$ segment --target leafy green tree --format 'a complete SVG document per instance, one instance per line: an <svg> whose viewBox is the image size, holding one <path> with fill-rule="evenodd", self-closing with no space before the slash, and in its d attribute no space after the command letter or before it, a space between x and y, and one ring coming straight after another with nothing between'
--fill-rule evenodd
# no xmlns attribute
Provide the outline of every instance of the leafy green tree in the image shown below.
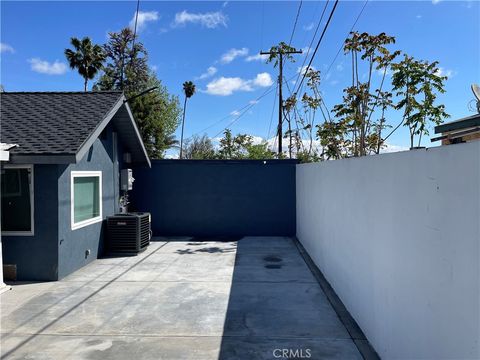
<svg viewBox="0 0 480 360"><path fill-rule="evenodd" d="M108 63L104 69L104 73L97 82L97 86L102 89L109 89L121 90L128 94L134 94L145 90L144 86L149 79L148 54L144 46L134 35L130 28L125 28L118 32L110 32L108 41L104 46L104 50L107 56Z"/></svg>
<svg viewBox="0 0 480 360"><path fill-rule="evenodd" d="M178 97L169 94L168 90L148 67L148 53L143 44L135 39L133 33L128 27L118 32L109 32L109 40L104 46L104 50L107 57L107 63L103 70L103 73L95 85L93 90L119 90L124 92L126 97L129 98L155 86L153 91L129 101L134 117L138 125L149 156L153 158L159 158L163 157L166 149L178 145L173 135L179 124L181 110Z"/></svg>
<svg viewBox="0 0 480 360"><path fill-rule="evenodd" d="M242 135L233 136L230 129L226 129L224 132L224 136L220 139L220 144L218 152L218 157L221 159L242 159L246 157L246 151L245 147L252 144L252 137L246 134Z"/></svg>
<svg viewBox="0 0 480 360"><path fill-rule="evenodd" d="M214 146L210 138L206 135L200 136L195 135L190 139L185 141L183 153L183 159L215 159L216 155Z"/></svg>
<svg viewBox="0 0 480 360"><path fill-rule="evenodd" d="M195 94L195 86L193 82L191 81L187 81L183 83L183 90L185 95L183 111L182 124L181 134L180 151L180 159L182 159L183 151L183 139L184 127L186 111L187 100Z"/></svg>
<svg viewBox="0 0 480 360"><path fill-rule="evenodd" d="M84 78L84 90L86 93L88 80L93 80L99 70L101 70L106 57L101 45L93 44L90 38L85 37L81 40L72 36L70 42L74 49L65 49L64 53L71 69L77 69L78 73Z"/></svg>
<svg viewBox="0 0 480 360"><path fill-rule="evenodd" d="M163 157L166 150L173 147L178 147L178 143L173 134L178 126L181 113L178 98L169 94L167 89L156 77L154 73L150 73L148 80L145 86L146 89L156 87L155 90L144 95L128 101L142 135L143 140L148 153L153 158L159 158Z"/></svg>
<svg viewBox="0 0 480 360"><path fill-rule="evenodd" d="M246 145L246 151L247 153L246 158L249 159L256 159L260 160L271 159L275 159L277 155L275 152L271 151L268 147L268 143L267 142L263 142L259 144L252 144Z"/></svg>
<svg viewBox="0 0 480 360"><path fill-rule="evenodd" d="M428 126L431 122L436 125L442 123L443 119L449 117L443 104L437 105L436 103L437 93L445 93L444 83L447 77L439 74L438 62L432 62L416 60L412 57L405 54L403 60L391 66L394 72L392 81L393 89L400 98L400 100L395 106L396 110L404 109L402 123L409 128L411 149L413 148L415 136L418 136L418 147L421 143L422 135L429 135Z"/></svg>
<svg viewBox="0 0 480 360"><path fill-rule="evenodd" d="M344 89L343 102L333 107L333 112L337 120L343 123L341 127L348 131L344 134L350 138L343 143L349 145L350 149L343 153L347 156L364 156L381 148L381 131L385 128L377 123L373 117L375 111L380 105L384 107L389 106L388 99L384 98L387 94L383 89L387 72L394 59L399 55L399 51L389 51L387 46L395 43L395 38L382 33L375 35L365 33L352 32L345 41L344 48L345 53L351 55L352 85ZM373 76L375 71L380 73L382 77L378 88L373 89ZM362 81L359 74L363 64L367 69L366 80ZM375 147L370 143L375 138L379 142Z"/></svg>
<svg viewBox="0 0 480 360"><path fill-rule="evenodd" d="M274 46L271 47L269 51L269 56L266 61L268 63L274 62L274 67L278 67L280 59L280 55L282 55L283 59L291 62L295 62L295 60L293 56L290 52L295 51L297 50L293 47L292 47L284 42L280 42L278 45Z"/></svg>
<svg viewBox="0 0 480 360"><path fill-rule="evenodd" d="M258 144L253 144L253 138L251 135L243 134L239 134L235 136L232 135L231 130L227 129L224 131L224 135L220 140L220 145L216 156L220 159L232 159L236 160L243 159L272 159L276 157L275 153L268 149L268 144L265 142Z"/></svg>

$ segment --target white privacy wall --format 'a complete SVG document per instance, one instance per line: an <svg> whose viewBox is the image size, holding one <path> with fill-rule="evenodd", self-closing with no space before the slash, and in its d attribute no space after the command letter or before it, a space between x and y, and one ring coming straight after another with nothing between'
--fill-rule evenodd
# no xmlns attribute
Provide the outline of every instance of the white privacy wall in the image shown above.
<svg viewBox="0 0 480 360"><path fill-rule="evenodd" d="M480 141L470 143L352 159L297 165L296 180L297 206L297 237L330 283L382 359L480 359L480 353Z"/></svg>

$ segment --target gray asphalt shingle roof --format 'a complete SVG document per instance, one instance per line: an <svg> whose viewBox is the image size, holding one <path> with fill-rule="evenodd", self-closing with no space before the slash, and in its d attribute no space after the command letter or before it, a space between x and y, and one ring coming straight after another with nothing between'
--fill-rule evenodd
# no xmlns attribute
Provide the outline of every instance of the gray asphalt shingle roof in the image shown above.
<svg viewBox="0 0 480 360"><path fill-rule="evenodd" d="M12 149L12 153L33 155L38 154L72 155L77 153L81 146L89 136L102 121L122 96L122 92L2 92L0 96L0 142L19 144L18 148Z"/></svg>

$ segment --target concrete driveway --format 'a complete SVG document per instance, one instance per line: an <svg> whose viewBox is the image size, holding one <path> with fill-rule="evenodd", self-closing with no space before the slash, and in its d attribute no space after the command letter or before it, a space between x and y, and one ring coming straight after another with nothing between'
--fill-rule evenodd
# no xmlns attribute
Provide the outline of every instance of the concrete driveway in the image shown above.
<svg viewBox="0 0 480 360"><path fill-rule="evenodd" d="M277 237L247 237L237 241L222 242L164 241L153 242L145 252L135 257L109 258L96 261L59 282L14 285L12 290L1 295L1 357L16 359L206 359L283 359L287 358L336 359L361 359L361 355L298 251L292 239Z"/></svg>

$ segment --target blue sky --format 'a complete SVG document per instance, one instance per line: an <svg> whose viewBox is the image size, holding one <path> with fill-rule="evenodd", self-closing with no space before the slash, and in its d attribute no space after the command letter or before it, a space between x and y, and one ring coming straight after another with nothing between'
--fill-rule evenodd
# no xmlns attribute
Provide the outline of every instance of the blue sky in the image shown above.
<svg viewBox="0 0 480 360"><path fill-rule="evenodd" d="M250 104L276 81L277 71L273 66L255 58L259 51L279 42L289 40L299 3L291 1L170 2L140 1L140 39L149 51L149 63L172 94L182 95L182 82L193 79L199 90L189 103L185 128L186 137L205 129L210 136L215 136L236 118L238 110ZM106 42L108 31L116 31L130 24L135 12L137 1L107 2L75 2L67 1L45 2L23 2L1 1L1 83L7 91L79 91L83 88L81 76L67 68L63 52L72 36L80 37L88 36L98 43ZM370 1L354 29L374 33L384 32L397 38L395 48L421 59L439 61L443 73L450 77L446 84L447 93L439 97L454 120L471 114L466 104L473 98L469 87L472 82L480 83L480 3L475 1ZM350 85L349 59L341 53L327 75L326 70L332 62L339 47L348 33L365 1L341 1L313 63L314 67L323 72L322 88L326 104L331 107L340 101L343 87ZM233 132L247 133L263 138L272 137L273 125L268 135L275 94L274 90L255 104L231 126ZM298 48L304 48L309 45L325 2L304 1L301 10L292 45ZM408 146L408 130L403 128L388 139L392 148ZM286 65L285 75L288 79L294 77L303 60L302 55L296 55L297 63ZM389 124L396 125L401 119L399 112L389 112L388 119Z"/></svg>

